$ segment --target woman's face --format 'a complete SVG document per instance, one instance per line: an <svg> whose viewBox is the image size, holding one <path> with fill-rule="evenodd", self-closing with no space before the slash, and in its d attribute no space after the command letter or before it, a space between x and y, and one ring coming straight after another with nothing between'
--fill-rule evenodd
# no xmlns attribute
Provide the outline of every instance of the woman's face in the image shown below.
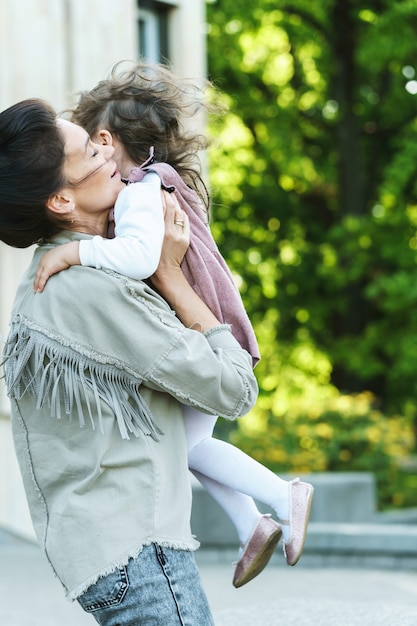
<svg viewBox="0 0 417 626"><path fill-rule="evenodd" d="M107 213L109 209L113 207L119 193L125 186L113 160L114 149L111 145L94 144L84 129L66 120L59 120L58 124L64 137L66 158L64 168L64 172L71 189L75 202L74 219L79 222L91 221L92 216L100 216Z"/></svg>

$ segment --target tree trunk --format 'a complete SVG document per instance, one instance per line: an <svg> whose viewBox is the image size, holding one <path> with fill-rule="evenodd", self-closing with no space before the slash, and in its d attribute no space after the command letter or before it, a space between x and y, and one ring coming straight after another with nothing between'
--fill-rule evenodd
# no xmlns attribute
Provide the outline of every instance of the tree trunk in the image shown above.
<svg viewBox="0 0 417 626"><path fill-rule="evenodd" d="M348 215L357 216L362 215L365 211L363 162L364 164L360 127L355 111L355 84L357 83L355 73L355 57L356 31L351 0L335 0L332 18L333 45L335 64L335 74L333 78L334 97L339 106L339 120L336 133L337 151L339 158L338 168L339 178L339 219L343 220ZM365 304L362 295L362 283L356 282L349 286L347 295L348 301L346 311L337 321L335 329L336 337L357 336L363 333L366 322ZM335 364L334 381L338 388L348 391L357 391L363 387L363 383L344 370L343 366ZM341 265L348 268L351 258L344 258Z"/></svg>

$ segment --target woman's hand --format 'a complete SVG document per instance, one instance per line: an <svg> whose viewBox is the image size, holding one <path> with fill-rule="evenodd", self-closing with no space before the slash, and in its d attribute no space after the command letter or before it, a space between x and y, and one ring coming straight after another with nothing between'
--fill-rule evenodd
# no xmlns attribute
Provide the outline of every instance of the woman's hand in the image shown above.
<svg viewBox="0 0 417 626"><path fill-rule="evenodd" d="M188 216L181 208L174 193L169 193L162 190L162 198L164 214L165 228L165 235L159 264L157 269L151 280L156 287L161 290L164 283L177 278L182 272L180 268L181 263L188 248L190 239L190 230Z"/></svg>
<svg viewBox="0 0 417 626"><path fill-rule="evenodd" d="M197 331L203 332L220 324L220 323L208 307L200 298L187 281L181 269L181 263L189 245L190 235L190 229L188 217L180 207L174 193L170 194L164 192L163 199L165 226L165 236L159 265L151 280L154 286L169 304L184 325Z"/></svg>

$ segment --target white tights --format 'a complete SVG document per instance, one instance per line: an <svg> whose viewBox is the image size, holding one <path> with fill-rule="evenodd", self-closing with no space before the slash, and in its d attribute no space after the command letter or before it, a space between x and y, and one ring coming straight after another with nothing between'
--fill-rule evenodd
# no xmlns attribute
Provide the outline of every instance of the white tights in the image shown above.
<svg viewBox="0 0 417 626"><path fill-rule="evenodd" d="M184 405L183 410L188 453L188 462L190 470L223 509L235 525L241 544L245 544L261 515L254 502L254 498L270 506L282 520L288 520L289 512L288 483L240 450L230 444L211 437L217 418L200 412L191 407ZM283 525L283 540L287 540L286 533L287 527Z"/></svg>

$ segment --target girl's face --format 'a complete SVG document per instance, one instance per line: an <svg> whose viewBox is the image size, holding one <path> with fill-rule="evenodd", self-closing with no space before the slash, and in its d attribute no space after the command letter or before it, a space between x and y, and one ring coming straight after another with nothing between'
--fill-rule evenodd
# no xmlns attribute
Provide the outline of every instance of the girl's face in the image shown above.
<svg viewBox="0 0 417 626"><path fill-rule="evenodd" d="M83 223L90 222L93 216L107 216L108 210L114 206L118 194L125 186L113 160L114 148L110 145L95 144L84 129L66 120L58 120L58 124L64 137L66 158L64 168L64 173L68 182L68 187L71 191L75 205L74 217L77 222Z"/></svg>
<svg viewBox="0 0 417 626"><path fill-rule="evenodd" d="M124 146L111 132L106 129L101 129L91 137L93 141L103 145L113 146L114 150L114 154L113 157L116 162L118 170L119 170L123 179L127 179L132 169L141 164L133 162ZM143 162L146 158L146 155L143 160Z"/></svg>

